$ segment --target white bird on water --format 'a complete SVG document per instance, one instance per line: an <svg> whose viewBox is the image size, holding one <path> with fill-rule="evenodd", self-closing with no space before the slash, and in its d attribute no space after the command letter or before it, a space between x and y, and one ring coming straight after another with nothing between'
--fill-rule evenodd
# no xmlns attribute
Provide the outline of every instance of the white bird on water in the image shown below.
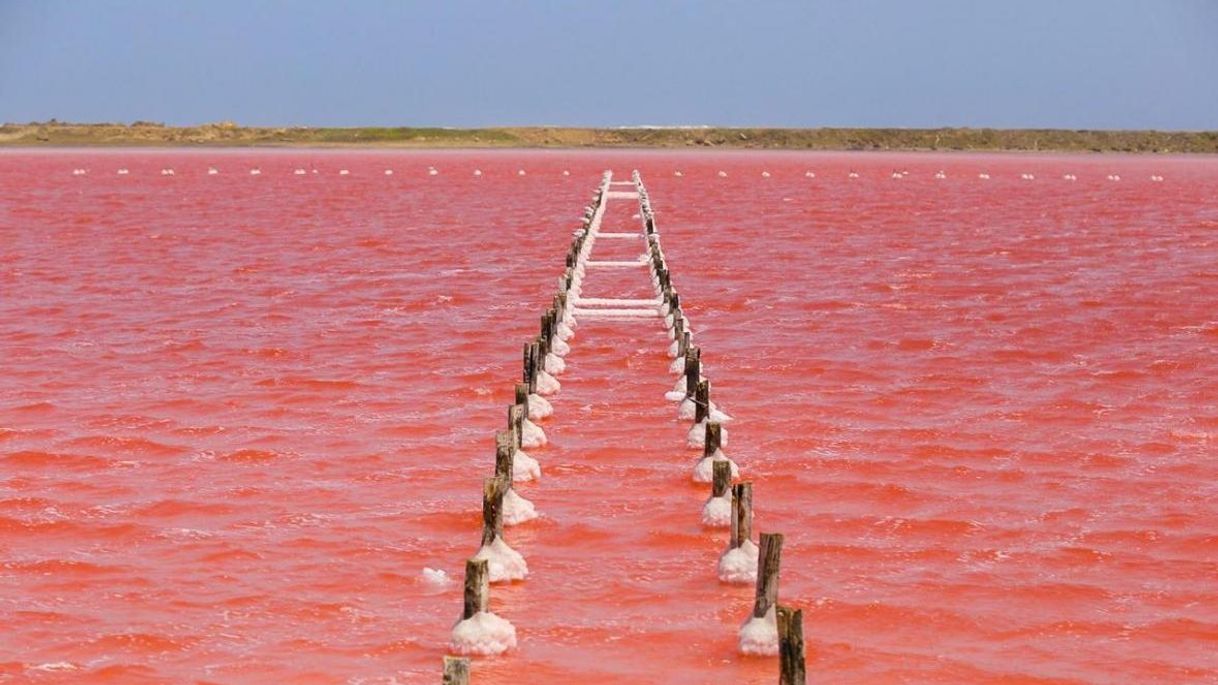
<svg viewBox="0 0 1218 685"><path fill-rule="evenodd" d="M814 172L809 170L805 172L805 177L810 178L815 178L816 176Z"/></svg>
<svg viewBox="0 0 1218 685"><path fill-rule="evenodd" d="M523 169L519 169L518 172L518 176L525 176L526 174L525 170Z"/></svg>
<svg viewBox="0 0 1218 685"><path fill-rule="evenodd" d="M935 174L934 178L940 180L946 179L947 177L946 173L944 171L940 170Z"/></svg>
<svg viewBox="0 0 1218 685"><path fill-rule="evenodd" d="M891 174L891 178L896 179L901 179L905 177L898 171L893 171Z"/></svg>
<svg viewBox="0 0 1218 685"><path fill-rule="evenodd" d="M978 174L978 178L984 180L989 180L990 178L990 174L988 173L983 172Z"/></svg>
<svg viewBox="0 0 1218 685"><path fill-rule="evenodd" d="M87 174L86 170L82 168L73 169L72 174L75 176L82 176Z"/></svg>
<svg viewBox="0 0 1218 685"><path fill-rule="evenodd" d="M569 176L570 176L570 174L569 170L563 170L562 174L564 177Z"/></svg>
<svg viewBox="0 0 1218 685"><path fill-rule="evenodd" d="M473 171L473 175L477 177L478 176L482 176L482 172L480 169L476 169Z"/></svg>
<svg viewBox="0 0 1218 685"><path fill-rule="evenodd" d="M394 173L392 169L388 169L384 170L384 175L389 176L393 175L393 173Z"/></svg>
<svg viewBox="0 0 1218 685"><path fill-rule="evenodd" d="M306 175L306 170L302 168L298 168L294 170L294 175Z"/></svg>
<svg viewBox="0 0 1218 685"><path fill-rule="evenodd" d="M254 168L249 171L250 175L259 175L262 173L261 172L260 168Z"/></svg>
<svg viewBox="0 0 1218 685"><path fill-rule="evenodd" d="M722 170L718 172L718 177L723 178L727 177L727 173L726 172Z"/></svg>
<svg viewBox="0 0 1218 685"><path fill-rule="evenodd" d="M348 169L342 169L338 172L340 176L345 176L350 174L348 173L350 173Z"/></svg>
<svg viewBox="0 0 1218 685"><path fill-rule="evenodd" d="M429 166L428 169L428 174L431 176L435 176L439 173L437 169L433 166Z"/></svg>
<svg viewBox="0 0 1218 685"><path fill-rule="evenodd" d="M681 177L683 176L683 172L679 170L675 170L673 175L676 177Z"/></svg>
<svg viewBox="0 0 1218 685"><path fill-rule="evenodd" d="M848 178L855 179L859 178L859 174L858 173L854 171L850 171L848 175Z"/></svg>
<svg viewBox="0 0 1218 685"><path fill-rule="evenodd" d="M1161 175L1151 175L1150 180L1153 182L1162 182L1165 178Z"/></svg>
<svg viewBox="0 0 1218 685"><path fill-rule="evenodd" d="M771 174L767 171L763 171L760 175L764 178L770 178Z"/></svg>
<svg viewBox="0 0 1218 685"><path fill-rule="evenodd" d="M219 174L219 170L217 168L213 167L209 167L207 171L208 175L215 175Z"/></svg>
<svg viewBox="0 0 1218 685"><path fill-rule="evenodd" d="M162 168L161 173L162 176L171 176L175 175L174 169L170 168Z"/></svg>
<svg viewBox="0 0 1218 685"><path fill-rule="evenodd" d="M117 174L120 175L128 175L129 171L125 168L121 168L117 170Z"/></svg>

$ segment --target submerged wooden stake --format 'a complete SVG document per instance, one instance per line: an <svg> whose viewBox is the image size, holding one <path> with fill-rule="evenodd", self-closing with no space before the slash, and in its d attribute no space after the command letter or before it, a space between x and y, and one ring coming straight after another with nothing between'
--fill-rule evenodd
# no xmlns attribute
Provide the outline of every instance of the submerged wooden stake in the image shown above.
<svg viewBox="0 0 1218 685"><path fill-rule="evenodd" d="M779 640L780 670L780 685L806 685L806 669L804 645L802 630L802 611L779 605L777 609L777 624Z"/></svg>
<svg viewBox="0 0 1218 685"><path fill-rule="evenodd" d="M695 415L694 422L699 423L709 418L709 381L705 380L700 380L696 386L694 402L695 402Z"/></svg>
<svg viewBox="0 0 1218 685"><path fill-rule="evenodd" d="M462 619L468 619L479 613L487 611L489 604L489 568L488 561L484 559L471 559L466 562L464 586L464 601Z"/></svg>
<svg viewBox="0 0 1218 685"><path fill-rule="evenodd" d="M731 486L731 464L726 460L717 460L713 462L712 497L723 497Z"/></svg>
<svg viewBox="0 0 1218 685"><path fill-rule="evenodd" d="M706 429L703 457L711 457L721 448L722 434L722 425L717 422L708 422Z"/></svg>
<svg viewBox="0 0 1218 685"><path fill-rule="evenodd" d="M762 533L760 537L756 591L753 616L757 618L763 618L772 607L776 605L778 596L779 572L783 534Z"/></svg>
<svg viewBox="0 0 1218 685"><path fill-rule="evenodd" d="M752 485L750 481L733 485L732 514L730 548L734 549L739 547L747 540L751 540L752 506Z"/></svg>
<svg viewBox="0 0 1218 685"><path fill-rule="evenodd" d="M501 475L486 480L484 487L483 516L483 527L482 546L489 545L502 536L503 530L503 499L505 494L510 486L510 481L505 479Z"/></svg>
<svg viewBox="0 0 1218 685"><path fill-rule="evenodd" d="M470 660L465 657L457 657L445 656L443 663L443 676L442 685L469 685L470 680Z"/></svg>

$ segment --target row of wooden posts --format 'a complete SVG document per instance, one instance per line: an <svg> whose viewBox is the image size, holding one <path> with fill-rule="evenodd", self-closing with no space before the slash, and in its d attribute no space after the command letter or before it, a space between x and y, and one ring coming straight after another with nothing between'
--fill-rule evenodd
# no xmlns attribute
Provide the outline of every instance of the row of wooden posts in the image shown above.
<svg viewBox="0 0 1218 685"><path fill-rule="evenodd" d="M484 485L482 546L477 556L466 563L462 618L457 625L489 612L490 562L481 551L503 542L503 509L517 471L514 459L522 454L523 438L530 415L541 417L542 412L530 412L530 401L545 403L541 381L556 384L545 369L556 351L565 353L565 341L575 323L569 313L578 292L583 260L587 259L587 240L597 216L606 201L610 178L607 173L585 211L581 228L575 233L552 305L541 317L541 333L524 346L522 382L515 387L515 403L509 408L507 429L496 434L495 475ZM730 419L711 403L710 384L703 371L701 348L693 344L691 331L669 271L647 192L637 171L632 175L638 194L652 280L672 343L668 351L674 359L671 369L681 377L671 397L680 401L678 416L694 420L686 441L702 453L694 470L694 480L711 483L711 499L725 499L731 493L730 539L724 558L734 554L737 559L752 547L752 483L731 483L738 469L722 451L728 436L721 422ZM801 611L778 605L778 584L783 535L763 533L759 537L754 573L735 577L727 582L755 582L754 607L741 632L741 650L750 651L745 632L776 629L781 685L805 685L805 663ZM469 681L469 658L445 656L443 682L447 685L466 685ZM720 577L725 578L721 560ZM514 643L514 629L508 625Z"/></svg>
<svg viewBox="0 0 1218 685"><path fill-rule="evenodd" d="M665 256L650 199L639 173L635 171L632 176L639 193L640 217L647 242L652 279L672 342L669 352L674 359L671 370L680 375L676 391L668 396L681 401L678 417L694 420L687 436L690 447L701 449L702 455L694 469L694 481L711 481L711 500L726 498L731 491L730 539L725 556L751 542L752 522L752 485L749 481L731 484L738 467L721 451L726 442L726 431L721 421L730 419L711 402L711 383L703 372L701 349L693 343L689 322L682 308L680 296L673 284ZM742 631L748 629L750 622L766 622L771 612L776 623L781 685L805 685L805 660L802 630L802 611L778 604L778 584L783 535L779 533L761 533L759 537L755 583L755 597L752 612Z"/></svg>
<svg viewBox="0 0 1218 685"><path fill-rule="evenodd" d="M575 231L565 262L565 267L550 307L541 316L540 334L524 345L522 381L516 385L514 403L509 408L507 429L497 432L494 476L485 481L483 495L483 526L480 552L502 540L504 521L504 502L517 476L515 460L522 452L526 422L532 417L541 418L545 412L530 411L530 403L547 403L541 396L547 393L543 382L550 380L546 364L558 353L564 353L567 348L564 339L570 336L574 322L570 314L573 287L578 290L582 262L587 257L587 240L596 218L606 200L610 175L606 174L589 204L585 209L580 228ZM476 557L466 561L462 613L457 625L489 612L490 560ZM470 658L463 656L444 656L443 683L447 685L468 685L470 676Z"/></svg>

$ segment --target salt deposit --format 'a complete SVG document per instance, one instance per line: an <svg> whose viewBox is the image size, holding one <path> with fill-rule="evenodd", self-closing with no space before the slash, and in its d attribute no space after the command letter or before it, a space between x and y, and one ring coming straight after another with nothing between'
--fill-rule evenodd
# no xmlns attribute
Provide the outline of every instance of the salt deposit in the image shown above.
<svg viewBox="0 0 1218 685"><path fill-rule="evenodd" d="M553 413L553 406L547 399L535 393L531 393L528 397L528 401L529 413L528 418L535 421L551 416Z"/></svg>
<svg viewBox="0 0 1218 685"><path fill-rule="evenodd" d="M744 540L739 547L729 549L724 552L718 563L718 577L723 582L732 584L751 585L756 583L758 566L758 546L750 540Z"/></svg>
<svg viewBox="0 0 1218 685"><path fill-rule="evenodd" d="M476 560L485 559L488 563L488 569L490 582L505 582L524 579L528 574L528 567L523 556L510 547L501 537L496 537L493 542L480 548L472 558Z"/></svg>
<svg viewBox="0 0 1218 685"><path fill-rule="evenodd" d="M428 567L422 569L422 575L424 582L430 585L439 586L444 586L452 583L451 579L445 571L441 569L435 569Z"/></svg>
<svg viewBox="0 0 1218 685"><path fill-rule="evenodd" d="M504 496L502 512L504 525L516 525L537 518L538 515L532 502L518 494L514 488L509 488Z"/></svg>
<svg viewBox="0 0 1218 685"><path fill-rule="evenodd" d="M541 469L539 463L529 455L522 450L517 449L513 457L513 482L524 482L541 478Z"/></svg>
<svg viewBox="0 0 1218 685"><path fill-rule="evenodd" d="M739 477L739 469L737 465L720 450L716 450L711 456L706 456L700 459L693 469L692 478L694 482L703 483L709 483L713 481L713 465L715 461L724 460L729 462L733 479Z"/></svg>
<svg viewBox="0 0 1218 685"><path fill-rule="evenodd" d="M730 527L732 512L732 500L730 491L719 497L711 496L705 503L702 512L702 524L708 527L719 528Z"/></svg>
<svg viewBox="0 0 1218 685"><path fill-rule="evenodd" d="M561 385L556 378L543 369L538 372L536 384L537 393L541 395L551 395L556 393L561 389Z"/></svg>
<svg viewBox="0 0 1218 685"><path fill-rule="evenodd" d="M741 653L755 655L777 655L779 647L776 618L776 609L771 606L765 616L760 618L751 616L740 629L738 646Z"/></svg>
<svg viewBox="0 0 1218 685"><path fill-rule="evenodd" d="M517 646L516 630L510 622L490 612L478 612L469 618L458 621L452 629L450 648L455 654L488 656L500 654Z"/></svg>
<svg viewBox="0 0 1218 685"><path fill-rule="evenodd" d="M522 419L521 438L521 443L523 447L528 448L540 447L546 445L548 440L543 429L539 426L527 418Z"/></svg>

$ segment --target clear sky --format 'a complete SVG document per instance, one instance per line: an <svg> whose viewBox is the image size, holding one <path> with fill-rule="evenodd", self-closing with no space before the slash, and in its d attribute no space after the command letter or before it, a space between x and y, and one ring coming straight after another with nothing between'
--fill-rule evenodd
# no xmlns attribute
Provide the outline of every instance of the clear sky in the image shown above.
<svg viewBox="0 0 1218 685"><path fill-rule="evenodd" d="M540 125L951 126L1218 129L1218 0L807 0L787 2L740 2L641 0L594 2L348 0L322 3L298 0L0 0L0 120L157 121L178 125L230 119L247 125Z"/></svg>

